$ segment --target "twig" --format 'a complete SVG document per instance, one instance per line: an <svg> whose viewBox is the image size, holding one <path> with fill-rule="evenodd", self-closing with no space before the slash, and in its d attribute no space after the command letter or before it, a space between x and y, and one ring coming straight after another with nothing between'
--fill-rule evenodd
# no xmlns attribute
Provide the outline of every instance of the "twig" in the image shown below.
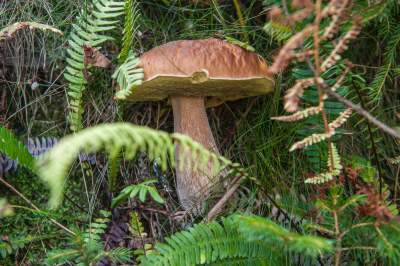
<svg viewBox="0 0 400 266"><path fill-rule="evenodd" d="M236 190L239 187L245 176L241 175L236 177L235 178L232 183L232 186L228 189L224 195L213 207L208 213L206 219L206 221L209 221L213 219L218 214L219 214L222 209L226 203L230 198Z"/></svg>
<svg viewBox="0 0 400 266"><path fill-rule="evenodd" d="M328 86L326 85L322 86L322 88L325 93L334 98L338 101L351 108L360 115L367 119L370 123L374 125L384 132L392 136L392 137L400 139L400 133L395 130L384 123L380 121L369 113L369 112L365 110L360 106L350 101L343 97L339 94L330 90Z"/></svg>
<svg viewBox="0 0 400 266"><path fill-rule="evenodd" d="M14 187L6 181L1 177L0 178L0 182L1 182L7 187L20 197L34 209L37 211L42 211L34 204L20 192ZM72 231L63 225L52 218L49 218L51 222L63 230L70 234L75 236L76 234Z"/></svg>
<svg viewBox="0 0 400 266"><path fill-rule="evenodd" d="M316 17L314 23L313 41L314 43L314 64L315 68L314 75L314 82L318 92L319 96L319 105L321 108L321 113L324 125L325 133L329 134L330 131L329 124L326 112L324 108L324 94L319 81L322 72L319 51L320 53L320 41L319 34L321 19L322 18L321 13L321 6L322 2L321 0L317 0L315 5L315 9ZM328 146L328 154L329 158L328 159L330 162L329 167L329 171L333 173L334 161L332 149L332 143L331 138L327 138Z"/></svg>

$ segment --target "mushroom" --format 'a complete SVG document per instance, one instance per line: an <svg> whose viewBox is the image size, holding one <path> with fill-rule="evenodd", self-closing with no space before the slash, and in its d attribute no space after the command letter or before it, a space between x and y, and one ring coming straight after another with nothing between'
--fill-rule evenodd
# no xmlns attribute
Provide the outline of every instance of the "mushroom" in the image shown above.
<svg viewBox="0 0 400 266"><path fill-rule="evenodd" d="M264 94L273 91L274 82L267 70L267 64L259 55L222 40L212 38L201 40L183 40L170 42L152 49L141 56L139 67L143 68L144 74L144 79L141 85L132 88L131 93L124 99L132 101L157 101L169 98L172 105L175 131L189 136L211 151L220 154L214 138L206 115L205 101L226 101ZM176 174L177 191L179 199L184 209L201 208L203 202L209 194L211 186L219 180L218 176L211 176L212 165L201 171L194 171L190 169L178 170ZM179 152L179 147L176 151L177 160L187 155Z"/></svg>

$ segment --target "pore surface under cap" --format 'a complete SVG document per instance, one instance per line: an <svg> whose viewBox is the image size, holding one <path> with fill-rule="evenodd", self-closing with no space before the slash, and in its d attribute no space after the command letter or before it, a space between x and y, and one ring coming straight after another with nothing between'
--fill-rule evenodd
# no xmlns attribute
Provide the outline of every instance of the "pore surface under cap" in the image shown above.
<svg viewBox="0 0 400 266"><path fill-rule="evenodd" d="M132 94L126 99L133 101L153 101L162 100L170 96L178 95L193 96L206 96L215 97L222 100L231 100L268 93L273 90L273 80L267 73L267 64L259 55L219 39L207 39L203 40L184 40L171 42L152 49L140 56L140 66L144 71L144 82L139 86L132 88Z"/></svg>

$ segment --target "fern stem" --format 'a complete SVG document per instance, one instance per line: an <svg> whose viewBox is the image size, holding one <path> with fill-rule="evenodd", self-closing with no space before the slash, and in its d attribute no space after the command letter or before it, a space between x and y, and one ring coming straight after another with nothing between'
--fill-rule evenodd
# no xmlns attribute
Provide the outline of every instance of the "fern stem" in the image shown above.
<svg viewBox="0 0 400 266"><path fill-rule="evenodd" d="M214 206L208 213L207 216L206 221L210 221L216 217L216 215L218 215L226 203L231 197L233 194L235 192L242 182L245 176L243 175L238 175L232 182L232 186L228 189L224 195Z"/></svg>
<svg viewBox="0 0 400 266"><path fill-rule="evenodd" d="M335 266L340 266L340 262L342 250L341 245L343 235L340 232L340 227L338 215L337 211L333 211L334 222L336 239L336 243L335 262L334 260Z"/></svg>
<svg viewBox="0 0 400 266"><path fill-rule="evenodd" d="M315 9L316 17L314 23L314 30L313 34L314 46L314 62L315 66L314 73L314 81L318 91L319 97L319 105L321 108L321 113L324 125L325 133L329 134L330 131L327 116L324 107L324 96L325 94L322 89L319 81L321 74L321 65L319 53L320 47L320 41L319 34L321 19L321 6L322 0L317 0L315 5ZM328 145L328 160L330 160L329 168L329 172L333 172L334 168L334 159L332 155L332 146L331 139L329 138L327 139Z"/></svg>

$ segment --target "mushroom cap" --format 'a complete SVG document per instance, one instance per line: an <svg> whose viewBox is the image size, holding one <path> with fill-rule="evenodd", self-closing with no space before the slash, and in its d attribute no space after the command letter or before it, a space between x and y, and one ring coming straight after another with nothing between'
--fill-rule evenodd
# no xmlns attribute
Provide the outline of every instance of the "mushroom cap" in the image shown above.
<svg viewBox="0 0 400 266"><path fill-rule="evenodd" d="M152 49L140 56L140 66L144 71L144 79L141 85L132 88L132 92L125 100L136 101L158 101L174 95L211 97L206 99L216 102L221 101L232 100L269 93L273 90L274 82L267 70L267 64L261 56L220 39L211 38L200 40L183 40L170 42Z"/></svg>

